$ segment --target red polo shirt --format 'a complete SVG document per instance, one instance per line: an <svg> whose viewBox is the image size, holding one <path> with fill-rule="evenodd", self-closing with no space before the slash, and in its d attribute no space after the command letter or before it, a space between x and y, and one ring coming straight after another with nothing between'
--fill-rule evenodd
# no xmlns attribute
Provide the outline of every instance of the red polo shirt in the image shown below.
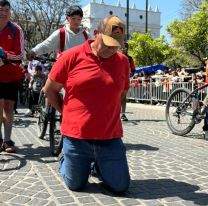
<svg viewBox="0 0 208 206"><path fill-rule="evenodd" d="M92 40L88 40L85 44L75 47L64 52L62 55L54 65L49 75L50 79L55 81L64 85L66 92L63 105L63 116L61 128L61 133L64 135L81 139L108 139L119 138L123 136L123 132L120 117L120 112L121 108L120 101L120 97L123 90L128 90L129 86L129 65L128 58L119 51L109 58L104 60L99 60L92 52L90 46Z"/></svg>

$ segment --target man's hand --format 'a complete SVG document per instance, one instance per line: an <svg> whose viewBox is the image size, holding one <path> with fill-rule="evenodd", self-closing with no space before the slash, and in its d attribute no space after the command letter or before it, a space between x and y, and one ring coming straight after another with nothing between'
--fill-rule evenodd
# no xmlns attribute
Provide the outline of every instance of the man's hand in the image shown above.
<svg viewBox="0 0 208 206"><path fill-rule="evenodd" d="M28 51L26 56L29 61L31 61L36 57L36 53L34 51L30 50L31 51Z"/></svg>
<svg viewBox="0 0 208 206"><path fill-rule="evenodd" d="M0 58L5 59L7 58L7 56L2 47L0 47Z"/></svg>

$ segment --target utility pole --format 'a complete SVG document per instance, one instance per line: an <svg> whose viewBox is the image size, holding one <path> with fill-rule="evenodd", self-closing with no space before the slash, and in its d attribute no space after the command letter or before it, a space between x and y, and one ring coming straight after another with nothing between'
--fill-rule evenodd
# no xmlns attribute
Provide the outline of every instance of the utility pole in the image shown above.
<svg viewBox="0 0 208 206"><path fill-rule="evenodd" d="M129 38L129 0L126 0L126 40L130 39Z"/></svg>
<svg viewBox="0 0 208 206"><path fill-rule="evenodd" d="M146 0L146 24L145 31L147 34L148 30L148 0Z"/></svg>

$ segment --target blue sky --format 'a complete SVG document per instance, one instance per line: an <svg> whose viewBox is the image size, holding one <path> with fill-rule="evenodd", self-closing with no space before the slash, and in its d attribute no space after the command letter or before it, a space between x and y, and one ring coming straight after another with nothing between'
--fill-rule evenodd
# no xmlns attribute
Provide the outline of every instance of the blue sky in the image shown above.
<svg viewBox="0 0 208 206"><path fill-rule="evenodd" d="M176 18L176 19L180 19L180 15L182 0L148 0L150 5L152 9L155 9L156 6L158 6L159 10L161 13L161 23L162 27L161 30L161 34L163 34L167 36L167 34L165 31L166 26ZM129 5L131 8L134 3L135 3L137 9L144 9L145 11L146 5L146 0L129 0ZM118 0L104 0L105 4L116 5L118 1ZM82 6L84 6L90 2L92 0L81 0L80 2ZM126 7L126 0L120 0L121 5ZM96 2L101 2L101 0L96 0Z"/></svg>

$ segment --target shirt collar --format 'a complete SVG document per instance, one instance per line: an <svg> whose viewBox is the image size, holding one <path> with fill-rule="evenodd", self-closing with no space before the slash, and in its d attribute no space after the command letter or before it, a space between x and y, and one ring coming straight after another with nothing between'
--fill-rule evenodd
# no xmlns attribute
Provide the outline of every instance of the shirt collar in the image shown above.
<svg viewBox="0 0 208 206"><path fill-rule="evenodd" d="M69 23L64 25L66 26L65 27L67 31L71 33L76 35L82 33L84 29L81 27L79 27L79 32L75 34L73 31L71 31Z"/></svg>
<svg viewBox="0 0 208 206"><path fill-rule="evenodd" d="M90 44L93 42L94 42L94 40L88 39L84 45L85 52L89 54L93 54L92 51Z"/></svg>

